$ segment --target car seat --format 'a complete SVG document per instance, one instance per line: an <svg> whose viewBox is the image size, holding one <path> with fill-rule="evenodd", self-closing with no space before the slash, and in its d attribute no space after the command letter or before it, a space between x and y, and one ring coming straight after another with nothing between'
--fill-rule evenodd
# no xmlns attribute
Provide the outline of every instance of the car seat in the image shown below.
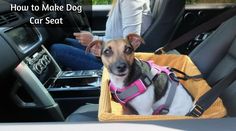
<svg viewBox="0 0 236 131"><path fill-rule="evenodd" d="M183 0L150 0L150 5L152 13L153 18L153 22L150 26L142 36L145 41L146 44L139 47L138 51L147 52L154 52L157 48L161 47L170 41L176 30L183 16L185 7L185 1Z"/></svg>
<svg viewBox="0 0 236 131"><path fill-rule="evenodd" d="M189 55L192 60L199 69L209 84L209 85L213 86L214 85L224 77L231 71L236 68L236 16L234 16L234 17L225 22L219 27L203 42L195 49L194 48L193 52ZM222 96L221 97L227 109L229 117L230 116L236 116L236 85L236 81L235 81L224 91Z"/></svg>

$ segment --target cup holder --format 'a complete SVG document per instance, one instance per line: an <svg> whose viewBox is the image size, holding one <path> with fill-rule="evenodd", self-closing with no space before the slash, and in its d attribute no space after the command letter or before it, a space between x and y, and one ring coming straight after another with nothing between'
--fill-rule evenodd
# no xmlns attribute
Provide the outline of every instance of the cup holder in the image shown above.
<svg viewBox="0 0 236 131"><path fill-rule="evenodd" d="M60 77L63 78L75 78L73 77L80 78L88 78L97 77L101 77L102 75L102 70L83 70L79 71L64 71Z"/></svg>
<svg viewBox="0 0 236 131"><path fill-rule="evenodd" d="M76 73L73 71L66 71L65 73L64 71L62 75L66 77L75 76Z"/></svg>

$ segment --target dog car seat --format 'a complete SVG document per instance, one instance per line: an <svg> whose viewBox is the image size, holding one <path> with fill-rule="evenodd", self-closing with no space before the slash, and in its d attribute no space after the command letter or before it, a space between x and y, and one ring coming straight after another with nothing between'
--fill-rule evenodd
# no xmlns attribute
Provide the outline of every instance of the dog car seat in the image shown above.
<svg viewBox="0 0 236 131"><path fill-rule="evenodd" d="M98 115L99 121L134 121L157 120L169 120L188 119L211 118L220 118L224 117L227 113L225 108L220 98L219 98L204 112L202 116L198 117L182 116L158 115L143 115L125 114L126 111L123 109L122 105L116 102L112 99L110 91L108 85L109 79L109 75L106 68L105 70L104 68L103 74L99 104L99 110ZM168 66L182 71L191 76L198 75L200 74L200 72L197 67L196 67L188 56L182 55L155 55L152 53L136 53L136 57L143 60L153 60L157 65L164 66ZM193 97L195 101L211 88L204 79L190 79L186 81L180 80L180 81ZM176 74L177 76L181 76L182 75Z"/></svg>

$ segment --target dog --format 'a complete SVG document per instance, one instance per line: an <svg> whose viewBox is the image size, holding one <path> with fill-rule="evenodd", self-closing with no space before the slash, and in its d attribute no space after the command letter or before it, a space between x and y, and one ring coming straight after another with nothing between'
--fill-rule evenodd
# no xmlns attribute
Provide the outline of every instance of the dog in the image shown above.
<svg viewBox="0 0 236 131"><path fill-rule="evenodd" d="M133 109L137 114L142 115L162 114L184 116L189 112L192 107L193 103L192 97L176 79L170 80L174 76L172 72L170 77L167 73L163 73L167 68L162 67L158 66L159 69L164 69L156 75L157 71L155 69L151 69L150 65L154 65L150 62L146 62L135 58L134 52L144 41L139 35L135 34L129 34L125 39L121 39L111 40L106 42L99 40L94 41L89 44L86 51L94 54L100 56L102 61L104 65L108 70L110 78L110 83L109 85L114 98L123 105L127 106ZM148 72L149 72L149 76L155 76L150 78L146 77L142 78ZM145 70L149 67L149 71ZM177 84L173 87L173 83ZM154 67L158 67L155 64ZM122 94L121 91L125 91ZM130 92L133 95L129 95ZM144 66L146 69L143 69ZM144 87L142 86L147 85Z"/></svg>

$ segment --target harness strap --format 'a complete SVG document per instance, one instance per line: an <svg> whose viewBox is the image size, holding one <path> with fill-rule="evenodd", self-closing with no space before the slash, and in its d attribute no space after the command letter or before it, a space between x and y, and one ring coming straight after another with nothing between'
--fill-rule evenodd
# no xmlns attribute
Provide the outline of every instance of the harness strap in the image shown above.
<svg viewBox="0 0 236 131"><path fill-rule="evenodd" d="M111 93L112 93L114 98L120 103L124 105L129 101L136 97L137 96L145 92L146 91L146 87L144 83L139 79L138 79L129 86L124 88L123 90L118 90L110 81L110 85L109 85ZM151 84L151 80L149 83Z"/></svg>
<svg viewBox="0 0 236 131"><path fill-rule="evenodd" d="M153 115L166 114L169 112L169 109L172 104L176 91L177 87L179 84L179 83L175 81L172 81L168 83L169 91L167 97L167 98L164 104L159 106L154 110Z"/></svg>
<svg viewBox="0 0 236 131"><path fill-rule="evenodd" d="M172 68L171 68L167 66L159 66L153 63L153 61L148 61L149 65L150 65L154 68L151 68L151 72L156 72L153 74L159 74L164 73L168 75L170 79L174 81L179 82L178 78L173 72ZM154 78L156 75L153 76L153 77Z"/></svg>
<svg viewBox="0 0 236 131"><path fill-rule="evenodd" d="M176 91L176 89L179 84L179 82L177 78L174 73L169 70L172 70L168 67L158 66L153 63L153 61L148 61L148 63L154 68L151 68L151 71L156 73L153 74L158 74L165 73L167 74L170 80L170 82L168 84L169 91L167 97L167 98L164 104L162 105L161 105L155 109L153 113L154 115L163 114L167 114L169 111L169 109L173 101ZM156 75L152 76L149 76L153 78L156 76Z"/></svg>
<svg viewBox="0 0 236 131"><path fill-rule="evenodd" d="M191 76L190 76L183 72L175 68L172 68L170 69L178 73L183 75L183 77L177 77L178 79L187 80L191 79L195 79L195 80L203 78L202 74Z"/></svg>
<svg viewBox="0 0 236 131"><path fill-rule="evenodd" d="M153 115L167 114L169 112L169 108L165 106L167 105L164 104L162 105L161 105L154 110Z"/></svg>
<svg viewBox="0 0 236 131"><path fill-rule="evenodd" d="M169 108L171 105L173 101L176 91L177 87L179 84L179 83L172 81L171 82L170 91L169 91L167 99L165 103L166 106L169 110Z"/></svg>

